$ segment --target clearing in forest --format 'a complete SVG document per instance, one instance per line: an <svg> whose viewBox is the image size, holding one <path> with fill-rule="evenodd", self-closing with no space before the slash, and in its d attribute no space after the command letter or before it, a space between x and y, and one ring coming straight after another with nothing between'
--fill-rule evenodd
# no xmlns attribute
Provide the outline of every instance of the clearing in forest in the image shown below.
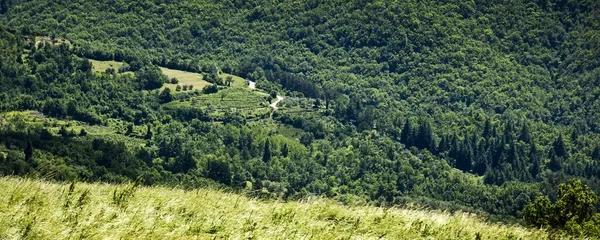
<svg viewBox="0 0 600 240"><path fill-rule="evenodd" d="M177 85L183 86L187 86L192 85L194 89L200 89L200 90L206 86L212 84L202 79L203 78L202 74L198 73L184 71L166 68L164 67L160 67L161 71L165 75L170 79L175 78L180 82L177 84L172 84L168 83L164 85L162 89L167 88L171 88L171 90L175 90Z"/></svg>

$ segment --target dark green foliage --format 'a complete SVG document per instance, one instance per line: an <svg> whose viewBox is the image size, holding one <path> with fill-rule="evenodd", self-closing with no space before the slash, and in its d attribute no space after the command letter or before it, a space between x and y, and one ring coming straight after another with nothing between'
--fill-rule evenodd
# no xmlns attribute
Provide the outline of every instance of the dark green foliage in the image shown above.
<svg viewBox="0 0 600 240"><path fill-rule="evenodd" d="M166 89L162 90L158 97L162 104L163 103L167 103L173 101L174 97L172 93L170 88L164 88Z"/></svg>
<svg viewBox="0 0 600 240"><path fill-rule="evenodd" d="M210 158L207 163L207 170L206 177L225 184L230 184L232 179L231 170L228 163L220 159L212 158Z"/></svg>
<svg viewBox="0 0 600 240"><path fill-rule="evenodd" d="M269 139L267 139L264 146L263 157L263 162L269 162L271 159L271 152L270 143Z"/></svg>
<svg viewBox="0 0 600 240"><path fill-rule="evenodd" d="M147 129L146 133L144 137L146 139L151 139L153 134L151 130L151 126L149 125L147 125Z"/></svg>
<svg viewBox="0 0 600 240"><path fill-rule="evenodd" d="M209 85L208 85L203 88L202 91L205 94L211 94L216 93L218 92L218 88L217 85L213 84Z"/></svg>
<svg viewBox="0 0 600 240"><path fill-rule="evenodd" d="M167 81L167 76L163 75L160 69L156 67L152 66L145 66L136 72L136 76L143 89L151 90L154 89L161 88L166 81Z"/></svg>
<svg viewBox="0 0 600 240"><path fill-rule="evenodd" d="M33 147L30 141L28 141L24 151L25 158L25 162L31 163L33 154Z"/></svg>

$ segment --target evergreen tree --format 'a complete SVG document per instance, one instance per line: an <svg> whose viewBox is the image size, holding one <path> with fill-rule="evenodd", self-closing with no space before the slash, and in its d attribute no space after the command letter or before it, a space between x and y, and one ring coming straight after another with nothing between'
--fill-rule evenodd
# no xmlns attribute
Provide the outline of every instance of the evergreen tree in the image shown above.
<svg viewBox="0 0 600 240"><path fill-rule="evenodd" d="M270 141L268 138L265 143L263 155L263 161L265 162L269 162L271 159Z"/></svg>
<svg viewBox="0 0 600 240"><path fill-rule="evenodd" d="M491 137L492 133L492 127L491 123L489 119L486 119L485 124L484 122L484 126L483 133L482 134L485 139L489 139Z"/></svg>
<svg viewBox="0 0 600 240"><path fill-rule="evenodd" d="M536 179L538 175L541 171L541 165L537 148L534 142L532 141L530 142L529 155L529 159L532 164L529 170L529 172L534 179Z"/></svg>
<svg viewBox="0 0 600 240"><path fill-rule="evenodd" d="M456 167L461 170L467 172L471 171L473 164L473 150L469 141L466 137L460 145L460 149L455 157L456 161Z"/></svg>
<svg viewBox="0 0 600 240"><path fill-rule="evenodd" d="M509 120L505 127L503 137L503 143L506 144L513 141L512 133L513 129L513 124L511 120Z"/></svg>
<svg viewBox="0 0 600 240"><path fill-rule="evenodd" d="M562 134L559 134L559 136L553 145L554 152L556 155L557 156L566 159L568 158L568 152Z"/></svg>
<svg viewBox="0 0 600 240"><path fill-rule="evenodd" d="M408 147L412 146L412 129L411 124L409 119L407 118L401 133L401 142L407 147Z"/></svg>
<svg viewBox="0 0 600 240"><path fill-rule="evenodd" d="M33 147L31 141L28 141L25 150L24 148L25 161L29 163L31 162L33 154Z"/></svg>
<svg viewBox="0 0 600 240"><path fill-rule="evenodd" d="M152 133L150 125L147 125L147 131L145 137L145 139L151 139L153 134Z"/></svg>
<svg viewBox="0 0 600 240"><path fill-rule="evenodd" d="M83 136L81 137L86 136L87 136L87 131L86 133L85 129L82 128L80 131L79 136Z"/></svg>
<svg viewBox="0 0 600 240"><path fill-rule="evenodd" d="M562 165L562 157L555 155L557 154L553 151L551 151L549 156L550 160L547 165L547 166L550 170L555 172L558 171L562 170L563 166Z"/></svg>
<svg viewBox="0 0 600 240"><path fill-rule="evenodd" d="M282 150L281 150L283 157L287 157L288 155L288 147L287 143L284 143L282 147Z"/></svg>
<svg viewBox="0 0 600 240"><path fill-rule="evenodd" d="M529 128L529 124L528 123L524 123L522 128L521 131L519 138L519 140L525 142L525 143L529 143L531 140L531 133Z"/></svg>

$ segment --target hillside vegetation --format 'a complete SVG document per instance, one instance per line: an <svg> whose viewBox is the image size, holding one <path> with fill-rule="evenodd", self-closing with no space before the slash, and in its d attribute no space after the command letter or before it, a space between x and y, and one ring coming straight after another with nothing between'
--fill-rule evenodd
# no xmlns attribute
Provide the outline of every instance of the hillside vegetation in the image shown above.
<svg viewBox="0 0 600 240"><path fill-rule="evenodd" d="M0 238L51 239L250 239L450 239L548 239L551 235L542 230L526 229L516 226L509 226L486 223L476 216L459 212L452 214L445 212L406 208L383 208L368 206L353 207L341 206L330 200L319 198L310 198L297 202L284 202L276 200L261 200L223 191L208 189L200 189L188 191L159 187L141 187L134 184L120 185L73 183L60 184L26 179L0 177L0 191L7 193L0 196Z"/></svg>
<svg viewBox="0 0 600 240"><path fill-rule="evenodd" d="M0 111L32 113L39 117L76 124L80 128L112 130L104 137L73 132L68 129L19 118L0 119L0 174L46 176L59 180L103 181L117 184L140 178L143 185L175 185L191 188L219 185L239 190L247 182L266 196L296 201L312 195L323 196L344 204L395 204L416 203L434 208L472 212L489 219L561 229L577 235L599 236L596 198L589 198L575 214L563 208L569 198L559 186L574 179L581 179L573 188L591 190L583 196L600 194L600 1L592 0L497 0L399 1L389 0L367 1L238 1L188 0L98 1L0 1ZM526 215L546 211L560 215L556 217ZM286 96L277 108L268 108L279 96ZM248 90L245 79L255 82L257 91Z"/></svg>

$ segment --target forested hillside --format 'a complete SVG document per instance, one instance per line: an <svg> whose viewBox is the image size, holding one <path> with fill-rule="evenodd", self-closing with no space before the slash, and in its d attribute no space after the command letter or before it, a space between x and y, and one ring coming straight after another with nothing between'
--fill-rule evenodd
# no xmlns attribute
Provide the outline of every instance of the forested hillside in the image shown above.
<svg viewBox="0 0 600 240"><path fill-rule="evenodd" d="M61 180L80 179L119 182L142 177L145 184L176 184L192 187L220 184L235 189L247 184L276 198L295 199L310 195L325 195L344 203L373 202L381 204L415 202L434 207L469 210L505 220L520 220L524 206L541 194L555 201L557 185L577 177L598 194L600 190L600 2L594 0L480 1L232 1L191 0L103 1L39 1L1 1L1 18L0 110L7 112L0 121L4 148L0 148L2 174L36 174ZM180 81L165 77L159 67L202 73L203 79L213 84L201 89L163 87ZM121 67L97 73L88 59L120 62ZM251 91L235 83L232 76L253 80L263 92ZM287 96L277 111L267 107L277 95ZM97 134L69 133L74 128L99 128ZM40 167L43 161L52 167Z"/></svg>

